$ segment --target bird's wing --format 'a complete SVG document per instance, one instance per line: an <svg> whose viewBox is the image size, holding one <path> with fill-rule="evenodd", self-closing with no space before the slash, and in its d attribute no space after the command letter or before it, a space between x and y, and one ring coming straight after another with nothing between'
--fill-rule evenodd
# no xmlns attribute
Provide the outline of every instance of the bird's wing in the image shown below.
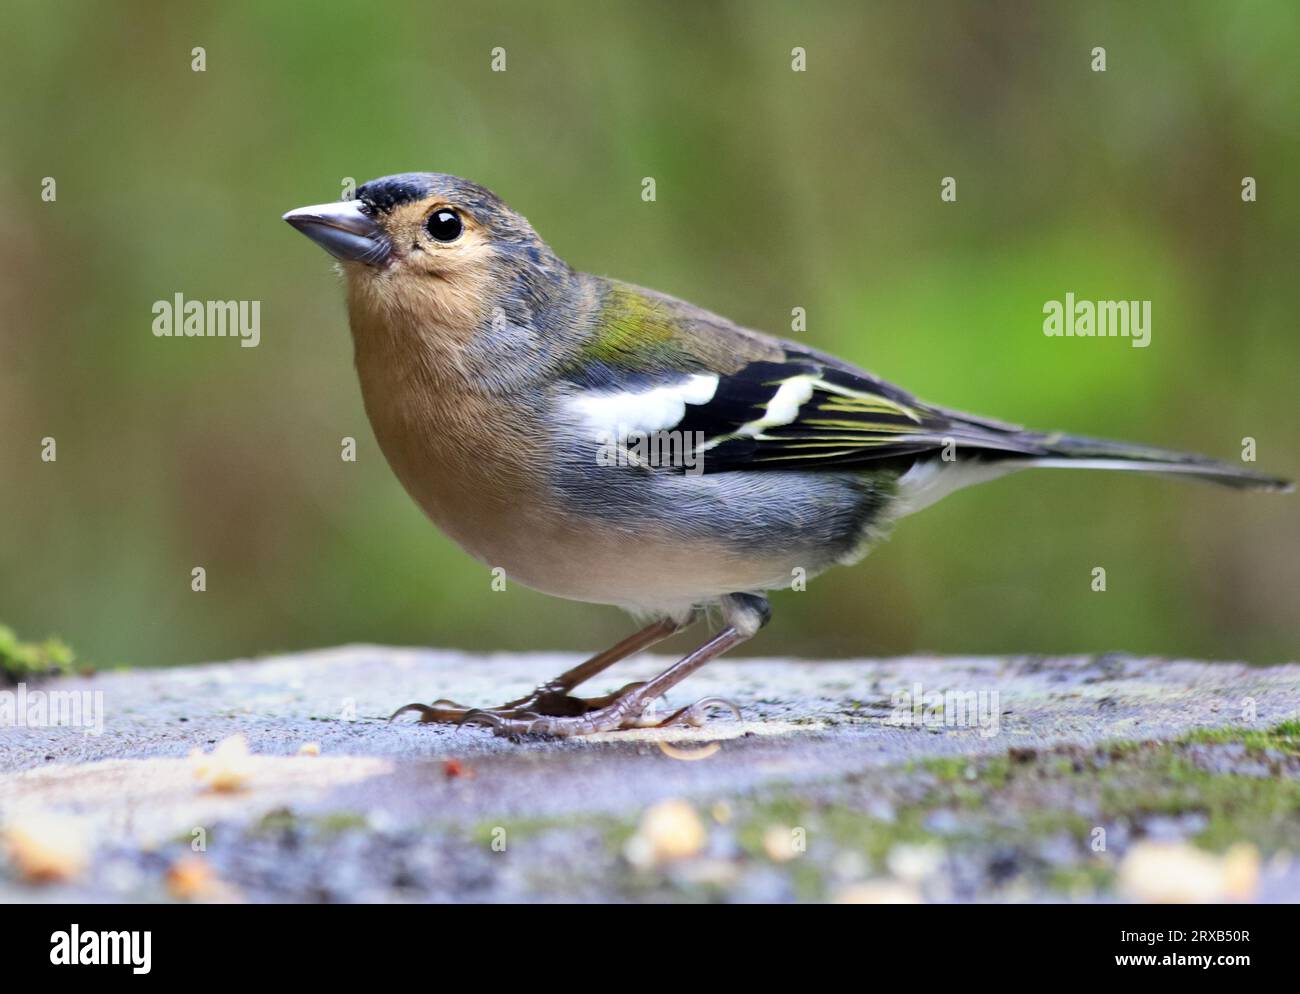
<svg viewBox="0 0 1300 994"><path fill-rule="evenodd" d="M675 432L667 450L684 453L682 464L712 472L772 469L890 469L899 473L918 461L990 462L1023 461L1036 465L1133 470L1196 477L1240 488L1290 490L1290 482L1194 454L1102 439L1038 432L926 403L890 383L827 354L743 328L684 301L606 280L599 312L588 341L564 377L572 390L566 400L581 426L616 441L629 433Z"/></svg>
<svg viewBox="0 0 1300 994"><path fill-rule="evenodd" d="M1010 425L928 405L896 386L830 356L742 328L681 301L620 284L609 295L602 334L580 368L583 390L570 401L587 426L611 435L663 431L682 432L691 449L702 453L705 472L783 468L828 469L911 461L924 454L950 452L949 459L984 454L1002 457L1046 455L1041 436Z"/></svg>
<svg viewBox="0 0 1300 994"><path fill-rule="evenodd" d="M759 360L720 377L708 403L687 405L675 429L687 433L701 432L705 471L768 468L804 468L864 466L948 451L948 459L984 454L1006 457L1043 455L1046 451L1032 435L1018 428L935 407L874 376L805 351L787 348L781 361Z"/></svg>

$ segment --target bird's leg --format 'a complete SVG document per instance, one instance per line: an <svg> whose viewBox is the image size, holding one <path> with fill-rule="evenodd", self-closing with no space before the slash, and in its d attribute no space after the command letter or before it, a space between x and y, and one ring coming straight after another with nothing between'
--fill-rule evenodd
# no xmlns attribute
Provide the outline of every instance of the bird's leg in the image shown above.
<svg viewBox="0 0 1300 994"><path fill-rule="evenodd" d="M534 711L567 696L576 687L602 672L612 665L634 654L641 652L687 627L695 619L691 618L684 624L666 618L656 622L537 688L528 696L509 703L505 707L523 711ZM560 712L542 709L541 714L581 713L592 708L588 707L580 711ZM599 705L607 702L602 697L581 703Z"/></svg>
<svg viewBox="0 0 1300 994"><path fill-rule="evenodd" d="M504 716L483 712L470 713L465 722L489 725L497 735L519 735L534 734L558 736L575 736L641 725L644 712L651 702L705 664L749 637L729 625L721 632L648 683L633 685L607 705L580 715L556 716L526 715Z"/></svg>
<svg viewBox="0 0 1300 994"><path fill-rule="evenodd" d="M472 709L445 699L436 701L431 705L413 703L396 710L389 720L409 711L420 714L420 723L461 723L469 714L511 717L520 714L549 715L580 715L589 710L607 705L611 699L635 687L631 684L612 695L588 701L569 696L570 692L582 683L629 656L646 649L681 630L692 622L680 623L663 618L538 687L528 695L494 708Z"/></svg>
<svg viewBox="0 0 1300 994"><path fill-rule="evenodd" d="M707 663L756 634L770 618L770 608L765 598L751 594L732 594L723 598L723 608L727 623L722 631L650 681L625 687L603 706L577 715L544 716L534 713L509 716L480 712L470 714L465 721L489 725L498 736L537 734L567 737L645 725L644 713L651 703ZM666 724L693 713L691 707L676 712L667 719L653 724Z"/></svg>

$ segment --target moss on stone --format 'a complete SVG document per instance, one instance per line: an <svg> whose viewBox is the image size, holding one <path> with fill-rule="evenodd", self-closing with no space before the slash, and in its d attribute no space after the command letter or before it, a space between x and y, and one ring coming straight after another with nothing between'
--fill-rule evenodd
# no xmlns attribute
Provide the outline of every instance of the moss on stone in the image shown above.
<svg viewBox="0 0 1300 994"><path fill-rule="evenodd" d="M14 684L36 677L70 675L83 671L77 666L74 652L60 639L52 637L38 643L20 641L12 629L0 624L0 685L7 683Z"/></svg>

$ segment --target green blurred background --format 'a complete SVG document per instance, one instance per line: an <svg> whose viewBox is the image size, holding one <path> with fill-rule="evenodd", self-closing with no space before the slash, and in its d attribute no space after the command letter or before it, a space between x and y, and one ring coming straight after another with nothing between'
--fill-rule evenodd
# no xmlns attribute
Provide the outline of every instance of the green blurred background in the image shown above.
<svg viewBox="0 0 1300 994"><path fill-rule="evenodd" d="M1258 439L1259 468L1294 477L1300 470L1298 405L1300 9L1293 3L803 3L253 3L7 2L0 51L0 183L0 619L31 639L58 633L96 664L170 664L358 641L499 649L597 649L631 628L615 609L557 601L518 587L493 594L488 573L430 527L387 470L363 415L338 281L326 256L278 219L285 209L340 197L341 183L407 170L451 171L488 185L521 211L571 264L680 295L754 327L788 334L792 306L807 308L809 344L835 351L936 402L1022 423L1198 450L1235 461L1244 435ZM1284 498L1124 475L1041 471L963 492L904 524L863 564L774 597L776 621L750 652L810 655L1124 651L1270 662L1295 657L1300 640L1300 503ZM1153 301L1153 343L1045 338L1041 306L1065 293ZM262 300L262 343L153 337L151 305L180 291L188 297ZM957 178L958 203L940 203L941 177ZM340 438L358 439L358 462L340 461ZM40 461L40 438L57 438L58 462ZM208 591L190 592L192 566L208 569ZM1092 47L1107 48L1107 72L1089 70ZM1245 175L1258 180L1259 202L1241 202ZM1105 594L1089 589L1095 565L1109 572ZM791 72L792 47L807 49L807 72ZM507 49L507 72L489 71L495 46ZM644 176L656 177L658 201L640 200ZM206 48L207 72L191 71L192 47ZM57 202L40 200L44 176L57 179Z"/></svg>

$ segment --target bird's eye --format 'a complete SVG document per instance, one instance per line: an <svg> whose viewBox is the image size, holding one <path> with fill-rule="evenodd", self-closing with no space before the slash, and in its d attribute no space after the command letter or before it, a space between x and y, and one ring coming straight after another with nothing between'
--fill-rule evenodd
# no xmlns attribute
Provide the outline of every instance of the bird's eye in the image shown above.
<svg viewBox="0 0 1300 994"><path fill-rule="evenodd" d="M431 237L438 241L449 242L456 240L463 232L463 223L459 214L451 208L439 208L432 213L426 223L426 227Z"/></svg>

